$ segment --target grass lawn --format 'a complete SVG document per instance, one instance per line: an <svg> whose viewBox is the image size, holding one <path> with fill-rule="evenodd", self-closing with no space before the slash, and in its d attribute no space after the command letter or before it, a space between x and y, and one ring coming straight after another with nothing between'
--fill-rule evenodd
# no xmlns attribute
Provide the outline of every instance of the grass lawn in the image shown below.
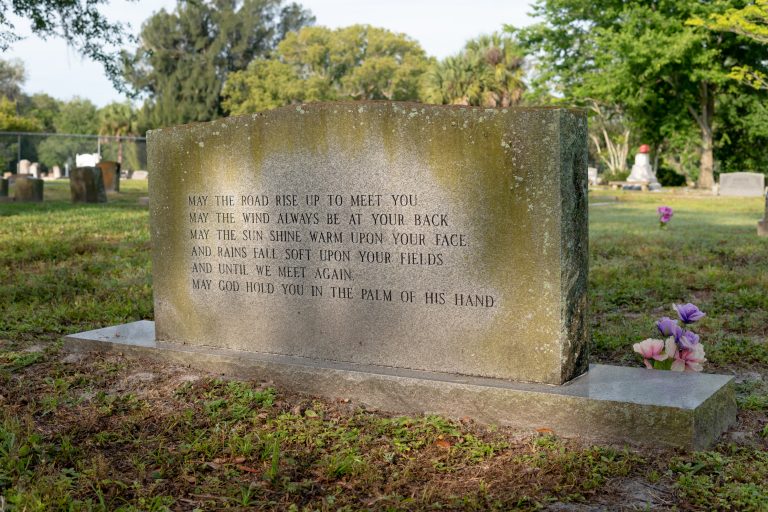
<svg viewBox="0 0 768 512"><path fill-rule="evenodd" d="M327 401L289 393L268 383L225 380L186 368L124 359L120 356L75 356L61 352L61 335L141 319L152 319L148 211L136 199L146 194L146 182L125 181L106 205L70 205L67 182L46 183L46 202L39 204L0 203L0 510L198 510L252 508L267 510L557 510L580 511L607 509L768 510L768 238L755 237L763 199L692 197L677 190L659 194L599 191L590 193L590 282L592 361L638 366L631 344L655 335L654 321L661 316L673 316L672 303L694 302L708 315L696 329L707 349L706 371L735 374L738 382L739 422L711 451L691 453L658 449L590 445L549 432L522 432L435 417L397 417L368 410L347 400ZM669 229L659 230L655 209L665 203L676 210Z"/></svg>

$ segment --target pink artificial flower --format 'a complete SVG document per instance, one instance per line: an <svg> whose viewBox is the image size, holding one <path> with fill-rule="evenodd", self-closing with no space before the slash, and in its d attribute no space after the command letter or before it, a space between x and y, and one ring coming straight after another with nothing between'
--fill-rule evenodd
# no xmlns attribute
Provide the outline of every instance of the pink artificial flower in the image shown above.
<svg viewBox="0 0 768 512"><path fill-rule="evenodd" d="M658 361L663 361L671 357L676 357L676 345L673 337L669 337L666 341L658 339L647 339L639 343L633 344L633 350L641 355L644 359L644 365L650 369L653 369L651 359Z"/></svg>
<svg viewBox="0 0 768 512"><path fill-rule="evenodd" d="M702 363L706 362L704 349L701 343L696 343L692 348L679 351L674 357L675 359L671 366L671 370L676 371L702 371L703 368Z"/></svg>
<svg viewBox="0 0 768 512"><path fill-rule="evenodd" d="M659 219L662 226L664 226L669 223L673 215L673 211L671 207L667 206L661 206L657 208L657 212L659 215Z"/></svg>

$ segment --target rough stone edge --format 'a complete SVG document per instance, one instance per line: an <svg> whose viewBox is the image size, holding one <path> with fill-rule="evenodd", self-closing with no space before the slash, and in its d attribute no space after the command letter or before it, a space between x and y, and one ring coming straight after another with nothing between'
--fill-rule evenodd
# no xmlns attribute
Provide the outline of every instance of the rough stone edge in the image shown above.
<svg viewBox="0 0 768 512"><path fill-rule="evenodd" d="M736 422L737 410L735 388L732 380L730 385L724 386L714 393L694 411L694 419L693 444L691 448L695 450L703 450L710 446L720 435Z"/></svg>
<svg viewBox="0 0 768 512"><path fill-rule="evenodd" d="M154 346L128 342L125 338L120 342L79 338L75 334L64 337L64 351L79 352L118 353L125 356L187 366L200 370L239 378L268 380L293 391L332 399L345 398L377 409L400 414L438 414L453 418L470 417L481 423L508 426L522 430L549 429L560 435L598 442L622 443L635 446L650 445L686 449L705 449L715 441L736 418L735 396L732 381L721 387L700 406L694 409L595 399L552 392L557 386L532 385L525 389L419 378L394 374L375 373L262 359L255 355L218 350L209 351L161 342Z"/></svg>
<svg viewBox="0 0 768 512"><path fill-rule="evenodd" d="M561 365L560 380L561 384L579 376L588 370L588 351L589 330L587 318L588 242L588 188L587 117L584 111L564 109L559 112L559 139L560 193L562 206L560 227L561 277Z"/></svg>

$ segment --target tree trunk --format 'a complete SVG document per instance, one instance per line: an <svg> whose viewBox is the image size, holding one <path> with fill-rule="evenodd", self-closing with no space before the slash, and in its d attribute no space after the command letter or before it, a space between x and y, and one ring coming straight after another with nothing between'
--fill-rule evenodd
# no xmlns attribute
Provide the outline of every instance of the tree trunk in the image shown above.
<svg viewBox="0 0 768 512"><path fill-rule="evenodd" d="M700 172L697 187L703 189L712 189L714 185L714 165L713 142L712 131L706 132L702 130L702 151L700 163Z"/></svg>
<svg viewBox="0 0 768 512"><path fill-rule="evenodd" d="M701 112L696 112L693 108L689 106L689 111L696 121L700 129L701 135L701 145L700 172L697 184L697 187L703 189L712 189L714 185L714 170L713 135L714 131L713 126L714 105L715 95L714 86L705 82L701 82L700 87L700 104Z"/></svg>

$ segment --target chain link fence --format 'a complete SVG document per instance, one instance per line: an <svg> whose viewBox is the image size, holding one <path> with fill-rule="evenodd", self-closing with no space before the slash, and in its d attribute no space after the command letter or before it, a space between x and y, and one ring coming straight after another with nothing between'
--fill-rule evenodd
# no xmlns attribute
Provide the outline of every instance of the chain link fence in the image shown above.
<svg viewBox="0 0 768 512"><path fill-rule="evenodd" d="M64 176L68 175L68 171L75 167L76 154L98 154L102 160L121 162L121 170L130 174L133 170L146 170L146 138L131 136L113 136L26 132L0 132L0 169L4 172L17 172L19 162L23 160L39 163L40 173L50 173L54 166L59 166Z"/></svg>

